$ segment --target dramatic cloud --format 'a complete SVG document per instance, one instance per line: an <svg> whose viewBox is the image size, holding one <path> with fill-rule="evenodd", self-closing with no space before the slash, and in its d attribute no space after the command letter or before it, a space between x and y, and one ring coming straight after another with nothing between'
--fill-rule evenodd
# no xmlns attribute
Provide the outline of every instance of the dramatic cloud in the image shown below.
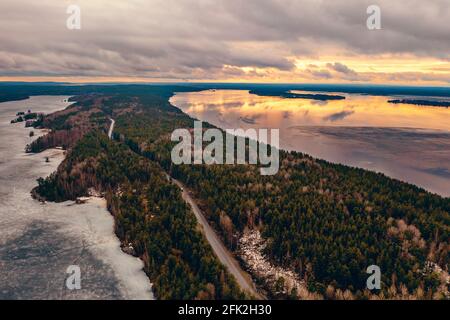
<svg viewBox="0 0 450 320"><path fill-rule="evenodd" d="M327 67L337 72L339 72L348 75L356 75L356 72L345 65L341 63L337 62L333 64L329 63L328 62Z"/></svg>
<svg viewBox="0 0 450 320"><path fill-rule="evenodd" d="M109 77L121 79L214 80L291 81L325 80L334 81L397 81L414 78L418 82L450 82L450 2L446 0L421 1L417 0L378 0L382 15L382 30L369 31L366 26L367 8L374 1L364 0L337 0L331 1L309 0L135 0L124 1L88 0L64 1L60 0L1 0L0 5L0 76L53 76L71 78ZM81 30L66 29L67 7L70 3L81 7ZM400 70L382 70L383 64L371 65L373 60L398 61ZM303 61L316 61L317 66L298 66Z"/></svg>

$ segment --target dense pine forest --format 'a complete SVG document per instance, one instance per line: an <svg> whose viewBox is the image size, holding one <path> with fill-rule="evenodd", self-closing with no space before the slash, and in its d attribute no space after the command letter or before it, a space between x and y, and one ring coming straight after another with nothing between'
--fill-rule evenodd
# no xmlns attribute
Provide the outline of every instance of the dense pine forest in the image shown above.
<svg viewBox="0 0 450 320"><path fill-rule="evenodd" d="M449 282L445 283L449 265L450 213L450 199L434 195L419 188L376 173L318 160L297 152L280 152L280 170L275 176L261 176L256 165L173 165L170 159L171 142L170 135L175 128L193 128L193 120L168 103L171 89L156 92L123 94L97 93L74 98L77 102L66 110L47 116L37 125L51 129L50 133L28 146L28 151L37 152L56 145L69 149L67 157L55 174L40 181L35 193L49 200L60 201L88 194L90 187L103 192L107 199L109 209L116 219L118 236L126 243L132 243L137 255L142 258L159 298L243 298L234 281L215 257L199 231L192 213L181 198L179 190L166 178L164 171L185 184L191 189L212 224L232 251L236 251L239 238L248 231L255 230L260 232L265 242L264 253L273 264L294 270L306 284L309 291L327 299L403 298L448 299ZM367 266L377 264L382 272L382 289L370 292L366 288ZM106 135L110 117L115 119L114 141L110 141ZM292 291L288 297L302 298Z"/></svg>
<svg viewBox="0 0 450 320"><path fill-rule="evenodd" d="M122 99L118 97L96 97L88 102L101 107L85 108L87 100L77 103L67 110L47 117L45 124L53 130L48 135L35 141L28 150L41 150L62 143L56 137L66 131L69 150L68 155L55 173L49 177L38 180L38 186L33 192L37 198L55 201L75 200L79 196L88 195L92 189L105 195L109 210L116 220L116 233L125 245L131 244L135 255L141 257L144 262L146 272L152 281L155 295L160 299L242 299L248 297L241 292L233 278L215 256L198 227L195 217L182 198L178 187L171 183L158 164L137 154L124 144L109 140L104 131L105 118L108 113L121 114ZM79 122L90 118L90 124L83 123L78 126ZM77 129L71 132L74 125ZM115 105L114 112L110 110ZM96 128L91 130L85 128Z"/></svg>

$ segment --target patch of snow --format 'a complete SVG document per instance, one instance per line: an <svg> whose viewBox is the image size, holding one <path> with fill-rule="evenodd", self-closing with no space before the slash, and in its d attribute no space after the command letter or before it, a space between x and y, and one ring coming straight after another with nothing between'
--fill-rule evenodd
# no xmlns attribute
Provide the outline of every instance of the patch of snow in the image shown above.
<svg viewBox="0 0 450 320"><path fill-rule="evenodd" d="M284 279L282 286L281 291L276 293L288 295L295 289L299 298L306 299L317 298L307 290L305 281L304 281L292 270L274 265L263 253L266 245L264 240L262 239L259 231L255 230L251 230L244 233L239 240L238 247L238 252L252 273L262 280L270 287L274 289L277 287L277 283L280 279Z"/></svg>

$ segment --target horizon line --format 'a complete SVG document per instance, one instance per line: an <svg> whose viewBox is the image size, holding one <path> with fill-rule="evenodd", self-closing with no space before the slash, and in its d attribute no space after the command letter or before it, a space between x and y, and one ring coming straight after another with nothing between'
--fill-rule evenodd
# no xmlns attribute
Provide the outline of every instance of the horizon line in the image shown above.
<svg viewBox="0 0 450 320"><path fill-rule="evenodd" d="M215 85L283 85L301 86L303 85L310 86L354 86L393 87L413 87L446 88L450 88L450 84L447 85L443 84L414 84L392 83L349 82L290 82L260 82L226 81L189 81L185 80L169 81L79 81L81 82L73 81L49 81L41 80L43 81L33 80L0 80L0 84L55 84L86 85L173 85L180 84L184 85L193 84L202 84L206 85L210 84Z"/></svg>

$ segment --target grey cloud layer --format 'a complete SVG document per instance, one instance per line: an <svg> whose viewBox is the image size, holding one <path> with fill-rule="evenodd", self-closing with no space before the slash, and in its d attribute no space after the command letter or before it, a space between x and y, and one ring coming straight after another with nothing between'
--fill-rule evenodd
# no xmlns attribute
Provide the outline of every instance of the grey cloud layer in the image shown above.
<svg viewBox="0 0 450 320"><path fill-rule="evenodd" d="M382 31L369 31L366 27L366 7L375 1L357 0L336 0L332 1L310 0L178 0L122 1L85 0L71 1L49 0L32 1L16 0L2 0L0 4L0 75L29 75L140 76L158 78L191 79L204 79L226 76L228 72L237 75L241 70L232 67L265 67L288 71L294 68L292 56L317 57L325 53L318 48L337 48L355 54L385 54L408 53L419 56L428 56L450 59L450 0L416 0L376 0L382 10ZM82 30L66 30L66 6L73 3L81 5ZM331 77L330 70L350 78L357 75L344 65L335 62L325 70L308 70L318 76ZM224 69L223 65L232 66Z"/></svg>

